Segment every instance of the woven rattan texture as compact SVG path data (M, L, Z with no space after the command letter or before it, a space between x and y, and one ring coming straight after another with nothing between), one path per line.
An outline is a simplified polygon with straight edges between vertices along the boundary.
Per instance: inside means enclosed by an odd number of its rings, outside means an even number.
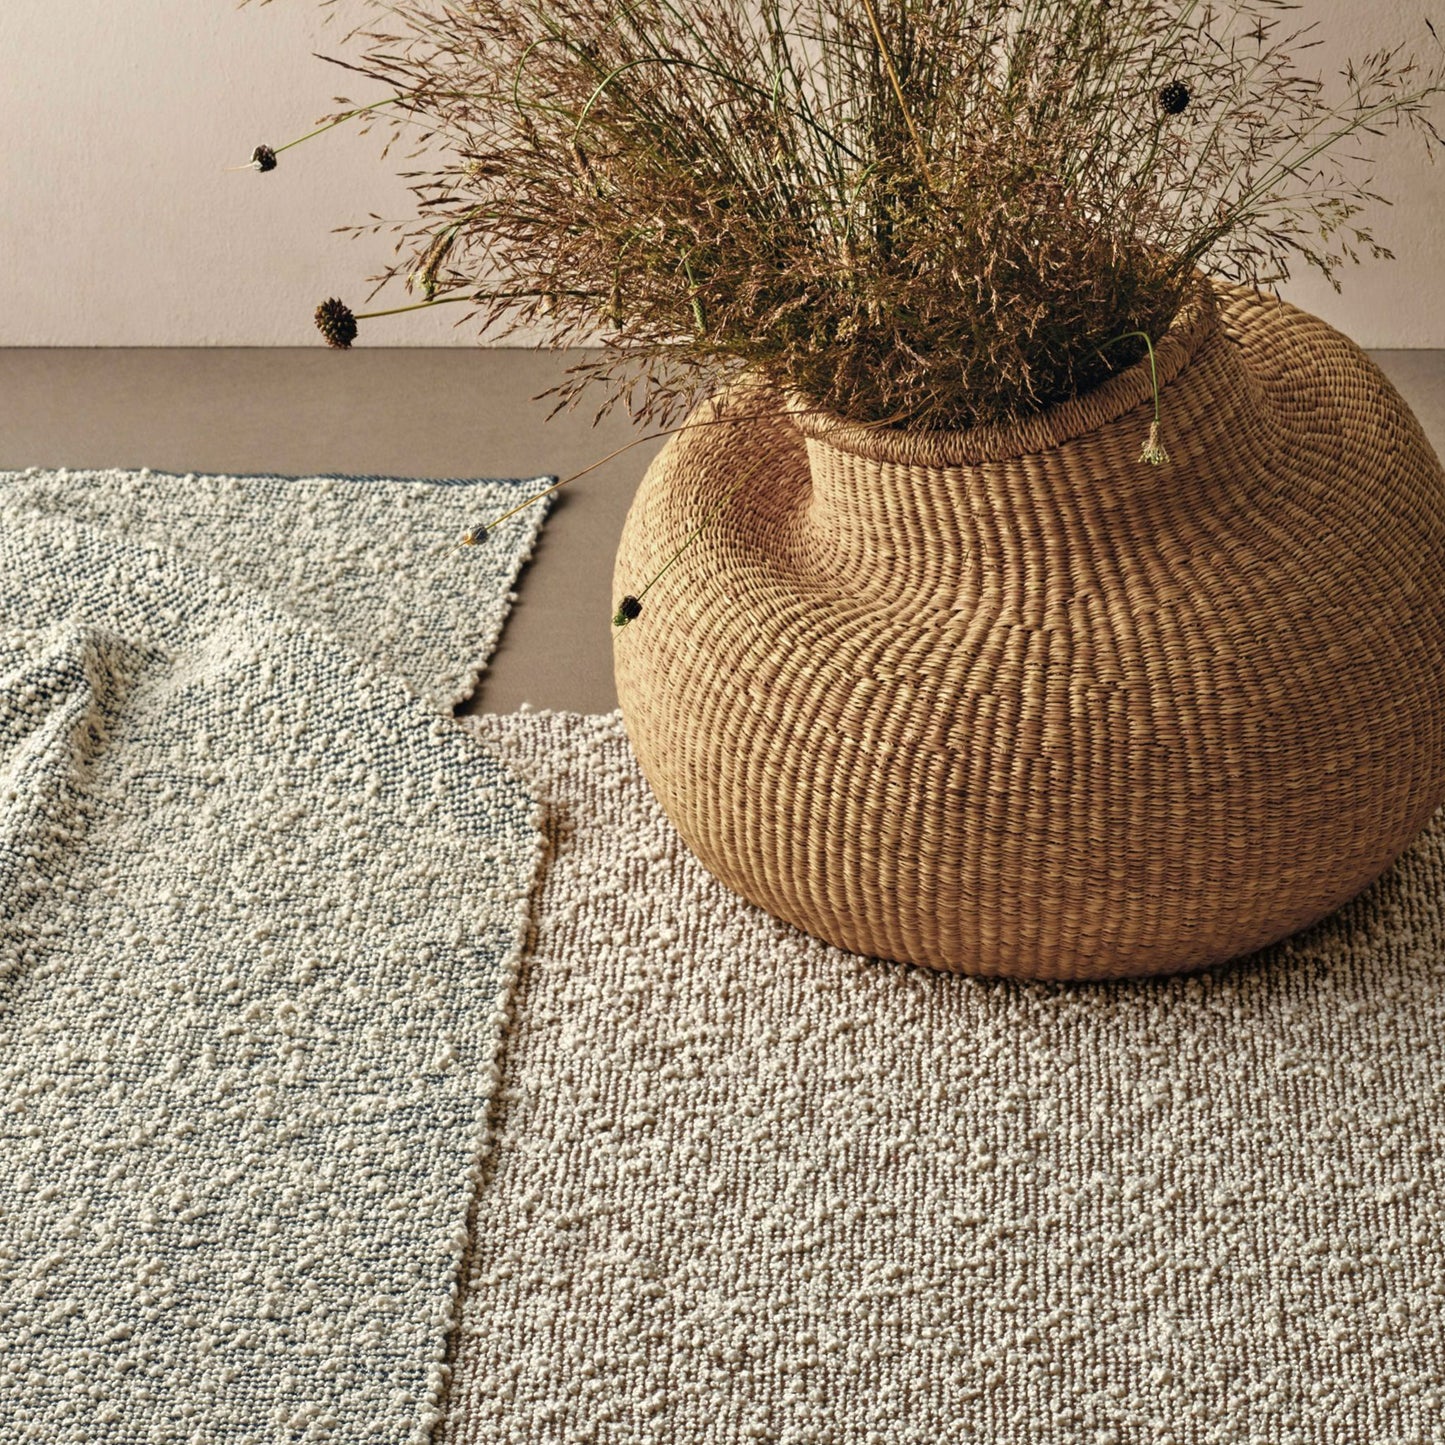
M1062 410L1052 445L1037 421L1008 436L887 439L828 421L748 420L681 433L640 484L618 549L616 593L635 592L735 484L739 492L647 595L641 618L615 632L615 675L627 731L646 777L682 836L717 879L769 912L851 952L977 974L1081 980L1191 970L1256 950L1329 914L1379 875L1418 834L1445 794L1445 474L1408 407L1360 348L1317 318L1254 292L1218 285L1218 305L1184 313L1159 348L1167 467L1138 461L1153 409L1145 363L1111 383L1106 396ZM755 419L756 396L720 403Z

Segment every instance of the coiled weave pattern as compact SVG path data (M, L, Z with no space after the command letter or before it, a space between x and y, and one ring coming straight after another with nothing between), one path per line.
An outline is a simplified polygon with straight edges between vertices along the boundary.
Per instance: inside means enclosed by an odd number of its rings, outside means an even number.
M877 432L819 415L764 416L757 392L710 402L695 419L738 418L675 436L642 479L616 556L615 595L636 592L736 484L740 489L647 595L642 616L614 633L616 682L628 736L649 784L685 842L719 881L771 914L850 952L981 975L1097 980L1192 970L1252 952L1331 913L1387 869L1445 800L1445 474L1406 403L1358 346L1317 318L1253 291L1216 282L1156 346L1169 466L1139 462L1153 407L1147 360L1027 424L957 434Z

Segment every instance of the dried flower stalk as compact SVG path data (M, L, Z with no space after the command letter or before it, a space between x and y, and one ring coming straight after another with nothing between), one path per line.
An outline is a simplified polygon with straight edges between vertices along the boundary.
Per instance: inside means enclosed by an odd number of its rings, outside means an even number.
M1276 286L1302 261L1338 284L1343 263L1391 255L1360 219L1374 195L1346 141L1404 125L1438 145L1429 109L1445 73L1393 48L1346 67L1339 96L1294 68L1291 51L1312 46L1314 25L1282 28L1294 5L1272 0L1118 0L1090 6L1053 0L613 0L367 0L401 27L353 31L371 44L361 63L336 62L391 87L394 102L365 112L441 147L435 171L410 171L420 223L395 226L407 255L374 281L405 275L430 302L469 300L482 335L498 340L540 326L555 344L601 344L556 390L560 407L595 386L638 419L668 424L722 383L743 373L853 419L880 425L957 428L1016 419L1081 393L1146 355L1205 271L1260 287Z

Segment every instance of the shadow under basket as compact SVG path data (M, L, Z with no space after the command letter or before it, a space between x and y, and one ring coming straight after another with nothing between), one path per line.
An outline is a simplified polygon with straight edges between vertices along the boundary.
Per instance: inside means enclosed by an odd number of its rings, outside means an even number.
M614 630L615 677L625 727L645 778L682 838L716 879L765 911L850 952L977 975L1046 979L1109 979L1196 970L1257 950L1330 914L1391 866L1445 800L1445 473L1407 405L1361 349L1316 317L1250 290L1214 281L1156 346L1168 465L1139 461L1154 409L1147 360L1024 424L952 433L871 430L814 413L756 417L760 394L741 391L709 403L692 419L739 418L674 436L640 482L616 556L615 596L636 593L733 487L739 490L648 593L640 617Z

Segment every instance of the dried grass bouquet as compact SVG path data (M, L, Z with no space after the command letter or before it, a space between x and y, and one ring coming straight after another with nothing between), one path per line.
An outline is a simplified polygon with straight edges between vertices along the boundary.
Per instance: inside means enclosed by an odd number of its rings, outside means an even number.
M1405 123L1438 144L1426 107L1445 75L1394 48L1347 66L1337 95L1295 68L1289 54L1316 44L1312 25L1286 28L1282 0L1105 0L1087 5L1051 0L458 0L395 4L366 0L400 25L354 32L372 45L360 62L335 61L391 88L389 97L324 119L385 118L445 157L434 172L412 172L420 219L396 244L411 253L373 281L399 276L430 305L465 302L491 339L540 326L555 344L601 343L556 391L562 406L596 383L638 419L667 424L740 373L857 421L895 427L958 428L1017 419L1083 392L1149 353L1204 271L1264 288L1284 280L1301 260L1334 282L1344 261L1389 254L1360 219L1373 194L1351 141ZM361 314L334 298L318 308L317 323L331 345L350 346L360 320L413 306ZM279 149L259 146L250 164L273 170Z

